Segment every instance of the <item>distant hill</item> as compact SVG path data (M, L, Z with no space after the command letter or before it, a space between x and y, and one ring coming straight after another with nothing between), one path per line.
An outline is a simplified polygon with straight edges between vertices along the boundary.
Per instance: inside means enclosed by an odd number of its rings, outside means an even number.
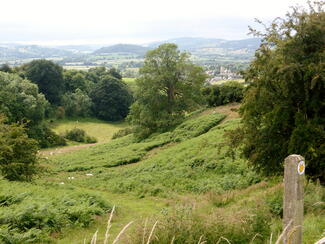
M259 47L261 39L257 38L253 38L238 40L229 40L213 38L203 38L187 37L183 37L185 38L168 39L168 40L150 43L148 46L150 48L154 48L164 43L173 43L177 44L180 49L183 50L191 51L206 48L220 48L237 50L240 49L248 49L254 51Z
M55 48L41 47L43 46L33 45L27 45L7 44L4 44L0 45L0 59L11 58L42 58L61 57L65 57L73 55L73 53L69 51Z
M111 46L103 47L93 52L93 54L98 55L102 55L116 53L120 53L133 54L143 56L149 49L148 47L140 46L141 45L127 44L117 44Z

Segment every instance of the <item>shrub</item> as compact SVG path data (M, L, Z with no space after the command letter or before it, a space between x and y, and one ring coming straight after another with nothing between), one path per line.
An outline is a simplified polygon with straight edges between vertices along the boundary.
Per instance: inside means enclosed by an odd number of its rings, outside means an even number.
M66 131L64 137L69 140L78 142L91 143L96 143L97 141L97 139L86 134L86 133L83 129L75 128L69 131Z
M244 93L244 89L245 89L244 85L238 82L232 81L231 81L221 85L214 85L203 88L202 92L209 106L212 107L223 105L229 103L235 102L239 102L243 99Z
M14 124L9 125L4 123L4 118L0 116L0 169L2 174L6 179L11 180L31 180L32 176L36 173L36 169L35 165L37 161L36 159L37 151L37 142L34 140L28 137L23 126L24 125Z
M65 140L62 136L58 135L49 128L47 124L43 123L41 124L33 127L28 130L27 132L29 136L30 137L36 140L41 148L46 148L51 147L62 146L66 145L66 141Z
M46 187L27 183L9 183L3 180L0 183L1 190L0 199L5 199L7 205L0 207L0 243L16 244L29 243L53 243L49 235L54 232L59 233L63 228L76 226L87 227L94 222L96 215L103 215L112 208L105 200L98 195L86 192L85 190L79 191L74 188L67 188L60 186L47 183Z
M121 129L113 134L112 139L114 139L118 138L123 137L132 133L133 133L133 130L130 128L124 128L126 129Z

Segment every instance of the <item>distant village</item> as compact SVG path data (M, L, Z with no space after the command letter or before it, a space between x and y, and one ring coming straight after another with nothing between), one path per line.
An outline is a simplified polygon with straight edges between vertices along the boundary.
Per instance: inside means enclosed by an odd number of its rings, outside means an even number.
M233 72L229 69L225 68L226 67L221 66L218 73L218 70L210 70L206 71L210 78L208 79L208 83L213 84L218 84L222 83L226 81L233 80L241 80L243 79L241 75L235 72Z

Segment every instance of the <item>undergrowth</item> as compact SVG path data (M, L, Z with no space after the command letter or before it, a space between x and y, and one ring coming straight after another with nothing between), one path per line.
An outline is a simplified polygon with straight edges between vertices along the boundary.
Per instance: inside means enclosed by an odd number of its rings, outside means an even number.
M53 240L48 235L55 233L59 234L62 228L72 226L88 227L95 219L96 215L103 215L111 209L111 205L104 200L98 195L91 194L86 191L77 189L74 187L51 183L44 185L37 185L30 183L16 183L0 180L0 243L10 244L31 243L51 243Z

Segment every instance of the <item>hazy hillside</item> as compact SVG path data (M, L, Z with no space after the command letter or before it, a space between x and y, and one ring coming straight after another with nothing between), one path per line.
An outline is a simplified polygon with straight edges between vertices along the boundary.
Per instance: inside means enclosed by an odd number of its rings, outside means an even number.
M103 47L93 52L93 54L100 55L110 54L115 53L123 53L139 55L144 55L149 49L145 47L139 45L129 44L118 44L110 46L104 47Z
M33 45L22 45L12 44L9 44L5 45L0 45L0 59L13 58L45 58L58 57L62 57L71 56L73 53L69 51L56 48L42 47L43 46Z
M236 50L241 49L246 49L250 51L254 51L258 48L260 43L260 39L258 38L253 38L238 40L229 40L213 38L202 38L184 37L186 38L181 38L171 39L163 41L151 43L147 46L154 48L158 46L163 43L174 43L178 45L180 49L184 50L193 51L197 51L198 49L209 48L220 48Z

